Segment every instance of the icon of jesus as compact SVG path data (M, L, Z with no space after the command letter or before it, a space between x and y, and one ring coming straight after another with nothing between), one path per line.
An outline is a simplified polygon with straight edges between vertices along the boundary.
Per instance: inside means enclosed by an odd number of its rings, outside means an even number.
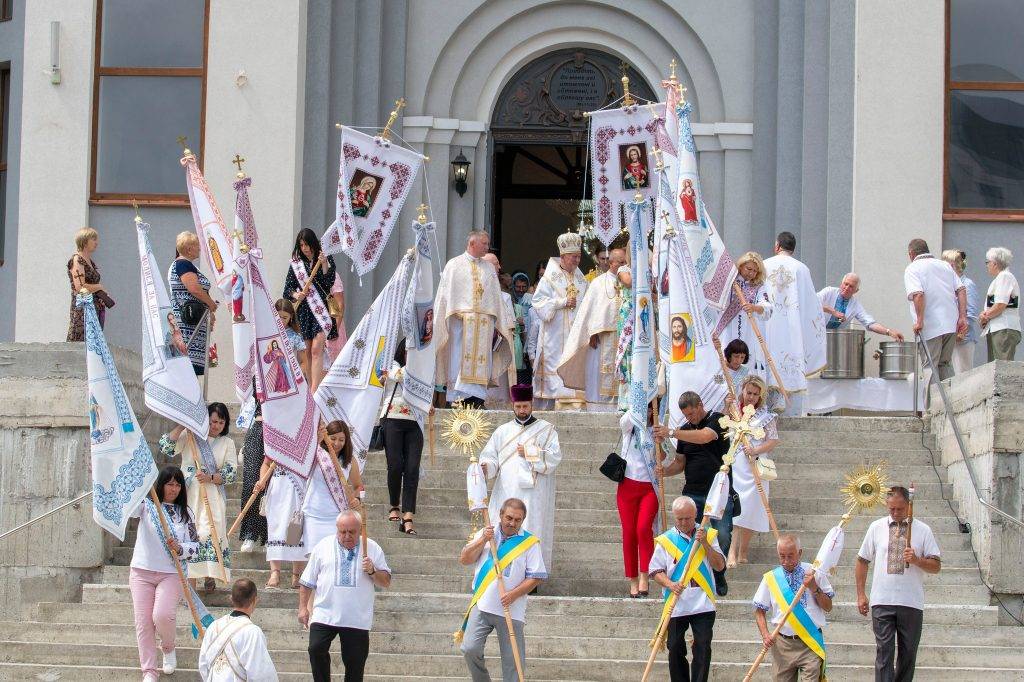
M692 361L693 344L689 334L688 326L686 320L683 315L674 315L671 319L672 362L685 362Z
M623 188L629 190L645 188L649 187L648 175L648 171L639 145L630 145L626 150L626 162L623 168L622 177Z

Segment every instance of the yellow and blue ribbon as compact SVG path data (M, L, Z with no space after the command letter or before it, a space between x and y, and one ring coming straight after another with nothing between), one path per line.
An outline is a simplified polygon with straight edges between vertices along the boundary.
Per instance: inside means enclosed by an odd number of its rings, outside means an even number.
M705 561L706 551L700 543L687 540L677 529L673 528L659 536L654 540L677 562L670 577L672 581L688 586L691 580L697 583L714 604L716 600L713 574ZM670 616L670 590L663 589L663 605L662 620ZM709 528L706 531L708 543L712 543L718 535L717 529ZM689 571L685 577L681 573L689 564ZM692 552L696 552L692 562L689 557Z
M801 602L796 602L795 606L785 621L800 639L823 661L822 673L824 679L824 663L826 659L826 647L821 629L815 624ZM771 594L780 610L784 612L795 599L795 595L786 578L783 570L780 566L764 574L764 578Z
M472 599L465 613L460 629L455 634L456 643L461 641L468 623L469 616L473 608L496 578L492 555L489 552L484 561L477 572L474 582ZM498 572L503 572L513 561L539 542L539 538L523 530L521 535L512 536L505 540L499 547L497 551L498 561Z

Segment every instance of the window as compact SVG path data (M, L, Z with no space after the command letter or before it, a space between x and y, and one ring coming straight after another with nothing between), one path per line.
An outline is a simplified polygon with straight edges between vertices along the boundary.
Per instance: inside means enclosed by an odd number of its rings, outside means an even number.
M1024 220L1024 52L1020 48L1020 36L1024 34L1024 17L1019 0L946 0L946 32L947 48L945 120L946 126L944 217L948 219L1003 220Z
M151 204L187 205L184 175L178 160L182 154L176 138L186 136L189 147L202 163L209 7L209 0L98 0L95 77L93 93L93 138L91 168L91 203L126 204L134 200Z
M0 0L0 22L11 20L13 15L13 0Z
M5 262L5 230L7 174L8 130L9 116L8 112L10 77L10 68L2 68L0 72L0 268Z

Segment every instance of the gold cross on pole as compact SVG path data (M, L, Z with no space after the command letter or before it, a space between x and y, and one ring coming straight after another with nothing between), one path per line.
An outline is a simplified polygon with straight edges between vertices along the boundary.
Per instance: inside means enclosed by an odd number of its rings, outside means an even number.
M242 164L247 160L236 153L232 163L236 165L238 169L238 177L243 179L244 175L242 171Z
M391 128L397 119L400 111L406 104L404 97L402 97L395 101L395 108L391 111L387 122L381 134L382 139L388 140L391 132Z
M421 225L426 224L427 220L426 212L428 207L425 203L421 203L418 207L418 213L417 220Z
M177 143L182 147L184 156L188 156L191 155L191 151L187 148L187 136L181 135L176 138Z
M750 422L755 410L752 405L746 405L738 419L734 419L730 416L723 416L720 420L720 425L728 430L727 438L734 443L738 442L745 437L749 436L762 441L766 435L763 427L756 426L752 426Z
M662 157L662 152L659 147L655 146L653 150L653 154L656 160L656 164L655 166L656 170L660 171L664 170L664 167Z

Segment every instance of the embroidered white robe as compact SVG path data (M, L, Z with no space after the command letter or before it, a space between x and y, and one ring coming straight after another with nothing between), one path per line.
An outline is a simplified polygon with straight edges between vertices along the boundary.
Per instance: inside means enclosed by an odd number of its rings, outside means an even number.
M618 344L617 321L621 300L621 292L616 274L605 272L595 277L588 285L574 319L558 365L557 373L567 388L584 391L588 409L598 411L603 409L614 410L620 384L615 377L615 357ZM595 334L598 338L598 348L591 348L590 341Z
M183 435L176 441L175 454L182 456L182 468L185 476L188 505L195 517L195 523L199 539L199 550L197 560L189 564L189 578L213 577L218 580L225 580L217 561L211 533L211 520L201 499L200 484L196 476L201 466L197 467L187 436ZM224 559L227 584L231 581L231 555L226 523L226 507L227 501L221 493L221 487L209 482L205 486L213 521L221 546L221 552ZM230 437L220 436L209 440L218 470L211 473L218 473L223 477L225 486L234 483L239 469L235 443Z
M202 641L198 662L199 673L205 682L242 682L246 681L277 682L278 676L267 647L266 638L260 627L252 623L248 617L226 615L211 624Z
M490 495L489 510L491 524L499 524L499 511L505 500L514 497L523 500L528 510L523 528L541 539L545 566L550 566L554 536L555 486L555 471L562 458L557 431L551 423L541 419L535 419L525 427L514 420L496 428L479 456L480 463L486 466L486 476L495 482ZM521 443L528 457L520 456L517 450Z
M534 399L559 400L562 406L582 407L584 399L581 391L566 388L557 371L574 320L587 291L587 283L579 268L570 274L561 268L560 259L553 257L549 261L544 275L538 284L532 300L532 308L537 314L539 325L537 344L537 356L534 366ZM577 308L566 308L567 299L574 290Z
M807 377L815 375L824 368L825 359L821 352L823 345L820 340L824 333L824 326L821 322L821 306L807 266L788 254L781 253L764 261L767 276L766 285L769 298L773 306L772 316L765 324L765 335L769 350L788 392L806 391ZM769 385L776 385L777 381L769 372Z

